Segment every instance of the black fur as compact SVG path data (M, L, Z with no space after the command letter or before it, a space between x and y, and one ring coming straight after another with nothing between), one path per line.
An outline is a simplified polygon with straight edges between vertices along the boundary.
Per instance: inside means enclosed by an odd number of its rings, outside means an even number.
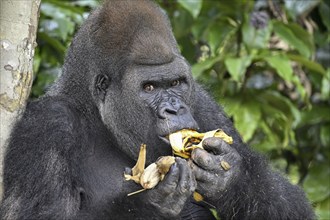
M68 51L63 69L63 73L48 93L38 100L28 103L24 113L13 129L6 154L4 167L4 196L1 206L0 219L186 219L215 219L208 208L215 208L221 219L314 219L314 214L301 189L292 185L280 175L272 171L261 157L244 144L230 121L222 110L192 78L189 66L179 52L166 15L152 2L141 0L133 1L109 1L92 13L75 37ZM128 198L126 194L141 189L138 185L123 178L124 167L133 167L137 158L140 144L146 143L148 164L155 161L159 156L171 154L171 148L162 138L170 133L183 128L195 128L201 132L221 128L234 139L234 143L230 146L219 139L210 139L205 144L205 150L195 150L189 160L178 158L165 179L154 188ZM192 193L196 190L204 196L204 202L195 202L192 198ZM225 159L231 166L230 170L224 171L219 164Z

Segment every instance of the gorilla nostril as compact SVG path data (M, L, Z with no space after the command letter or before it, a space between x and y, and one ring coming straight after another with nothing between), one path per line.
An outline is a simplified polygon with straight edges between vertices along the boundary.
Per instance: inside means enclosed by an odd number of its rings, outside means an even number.
M175 108L174 108L171 106L167 106L162 108L159 110L159 117L163 119L167 118L172 115L172 116L174 115L178 115L178 113L179 109Z
M165 111L166 113L173 114L177 114L178 110L179 109L170 108L166 108Z

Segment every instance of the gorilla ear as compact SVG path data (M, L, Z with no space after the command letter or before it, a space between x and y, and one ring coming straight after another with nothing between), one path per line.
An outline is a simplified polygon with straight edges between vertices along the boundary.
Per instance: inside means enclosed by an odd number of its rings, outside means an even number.
M109 77L103 74L98 74L100 75L97 75L95 83L95 87L97 94L102 101L104 101L107 89L109 87L110 81Z

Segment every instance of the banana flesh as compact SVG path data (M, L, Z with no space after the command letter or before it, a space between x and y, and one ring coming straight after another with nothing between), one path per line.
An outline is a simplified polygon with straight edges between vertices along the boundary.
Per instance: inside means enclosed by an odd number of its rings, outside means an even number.
M175 158L172 156L164 156L159 158L156 162L149 165L144 171L141 176L140 181L141 186L145 189L149 189L153 188L161 181L162 181L169 170L171 166L171 165L175 163Z

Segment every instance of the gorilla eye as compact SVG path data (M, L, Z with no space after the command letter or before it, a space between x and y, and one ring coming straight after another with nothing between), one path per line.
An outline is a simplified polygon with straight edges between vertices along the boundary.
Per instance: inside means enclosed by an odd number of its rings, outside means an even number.
M145 84L143 87L144 91L149 92L153 91L155 88L153 85L148 83L149 84Z
M179 80L175 80L171 82L171 86L177 86L181 84L181 81Z
M96 81L96 87L100 93L102 90L103 92L108 88L109 84L109 79L106 75L100 74L102 75L98 75Z

